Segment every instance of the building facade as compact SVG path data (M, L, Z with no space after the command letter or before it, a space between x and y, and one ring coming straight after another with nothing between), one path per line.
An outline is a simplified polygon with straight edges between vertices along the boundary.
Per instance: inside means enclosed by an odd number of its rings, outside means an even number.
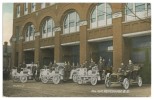
M107 63L110 58L113 66L113 71L117 71L121 63L128 64L128 60L131 59L135 63L141 63L145 64L144 71L143 73L149 73L144 77L147 83L151 78L151 3L87 3L37 3L15 3L14 6L13 32L12 39L11 37L13 50L12 55L12 65L17 66L21 63L25 62L26 63L36 62L39 61L40 65L47 65L55 60L57 62L68 62L77 64L78 63L82 64L85 60L89 60L92 58L97 63L100 56L104 58Z

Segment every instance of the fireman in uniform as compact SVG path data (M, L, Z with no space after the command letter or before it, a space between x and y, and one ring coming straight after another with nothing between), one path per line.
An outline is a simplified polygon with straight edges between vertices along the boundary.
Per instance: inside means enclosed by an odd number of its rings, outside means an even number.
M26 66L25 62L23 62L22 67L22 68L26 68Z
M51 73L52 71L52 62L50 62L48 66L50 71Z
M90 70L92 69L93 66L94 68L95 64L95 63L91 57L91 61L90 64L87 69Z
M89 64L87 60L85 60L85 61L82 66L84 67L82 68L88 68L89 66Z
M65 61L64 66L64 80L66 81L68 78L68 76L69 72L68 74L69 66Z
M59 66L57 65L55 60L54 59L54 64L52 66L52 70L55 70L56 66L57 67Z
M98 68L101 79L102 79L102 75L105 65L103 59L102 61L102 57L100 57L98 65Z
M131 60L129 60L129 65L128 63L127 70L129 71L128 74L130 78L133 78L133 64Z
M39 81L40 72L40 68L39 61L37 61L37 63L35 64L37 64L36 68L35 79L37 81Z
M35 67L33 61L32 63L32 68L33 78L35 77L36 69L36 65Z

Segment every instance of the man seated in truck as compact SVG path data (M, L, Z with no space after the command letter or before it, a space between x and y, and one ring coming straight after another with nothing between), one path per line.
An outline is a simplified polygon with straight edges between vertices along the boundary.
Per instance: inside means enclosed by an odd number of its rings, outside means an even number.
M133 78L133 73L134 75L133 70L134 65L130 59L129 62L129 63L127 67L127 71L129 76L129 78Z
M123 62L122 64L121 62L121 65L119 69L118 68L118 73L120 73L124 74L126 71L126 67Z
M56 66L57 67L59 66L57 65L55 60L54 59L54 64L52 66L52 70L55 70Z
M85 61L82 65L83 68L88 68L89 66L89 64L87 60L85 60Z
M51 73L53 69L52 68L52 62L50 62L48 66L50 71Z

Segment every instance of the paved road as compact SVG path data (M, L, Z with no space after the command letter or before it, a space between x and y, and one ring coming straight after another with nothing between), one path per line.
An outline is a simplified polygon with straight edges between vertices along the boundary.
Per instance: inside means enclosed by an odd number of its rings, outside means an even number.
M131 86L129 89L130 90L125 90L119 85L112 85L111 88L107 89L104 84L100 83L95 86L92 86L89 84L78 85L77 83L68 82L64 82L57 85L51 84L53 83L44 84L40 82L30 81L27 82L29 83L14 83L10 80L8 81L4 81L3 84L3 95L9 97L128 97L128 96L132 97L136 96L138 97L142 96L147 97L151 96L151 85L147 84L145 84L141 87L139 87L136 85Z

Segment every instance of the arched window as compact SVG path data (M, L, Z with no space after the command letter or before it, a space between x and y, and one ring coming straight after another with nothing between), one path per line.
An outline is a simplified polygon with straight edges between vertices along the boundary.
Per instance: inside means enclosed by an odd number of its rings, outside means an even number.
M127 3L125 7L125 21L139 20L137 19L141 18L145 18L149 16L151 16L151 4L149 3Z
M109 4L103 3L101 4L97 4L93 9L90 16L90 26L91 28L95 28L103 26L110 25L112 24L112 10Z
M27 24L27 25L25 29L25 41L30 41L35 39L35 35L34 32L35 34L35 29L33 24L31 23Z
M53 22L52 18L48 18L50 17L46 18L43 22L42 26L41 27L42 38L45 38L55 36L54 29L53 31L54 25L54 20Z
M66 34L73 33L74 32L78 32L79 30L79 23L80 19L78 14L74 11L75 12L71 12L66 15L64 19L63 26L63 33Z

